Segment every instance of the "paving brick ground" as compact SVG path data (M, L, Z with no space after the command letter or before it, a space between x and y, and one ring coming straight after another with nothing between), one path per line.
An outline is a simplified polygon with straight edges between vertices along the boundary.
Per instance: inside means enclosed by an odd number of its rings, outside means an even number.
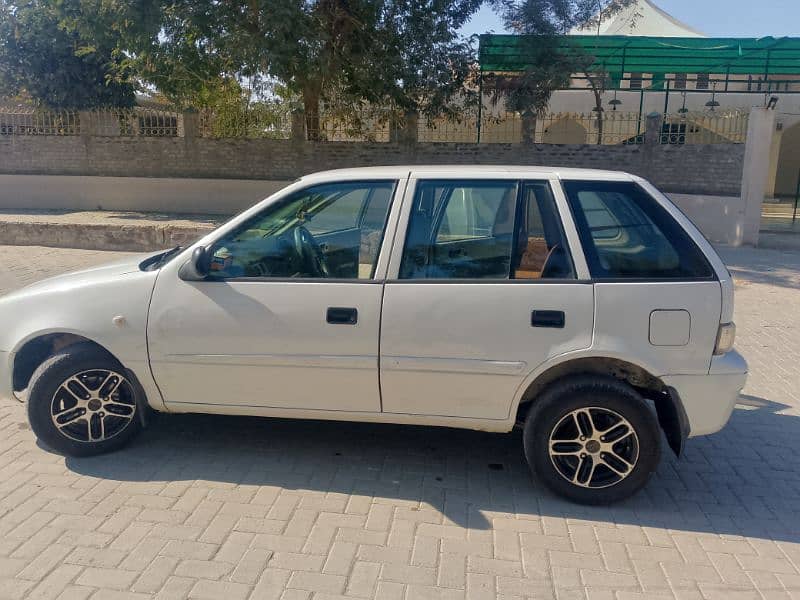
M730 249L723 253L738 280L737 298L738 346L750 362L753 372L729 427L715 436L691 441L681 462L667 456L652 484L638 497L610 508L581 508L559 500L531 481L521 456L519 436L406 427L191 416L163 416L129 448L112 456L68 460L39 448L26 424L23 405L0 401L0 598L177 598L322 600L533 599L800 598L800 253ZM109 253L0 246L0 291L7 291L47 275L117 257Z

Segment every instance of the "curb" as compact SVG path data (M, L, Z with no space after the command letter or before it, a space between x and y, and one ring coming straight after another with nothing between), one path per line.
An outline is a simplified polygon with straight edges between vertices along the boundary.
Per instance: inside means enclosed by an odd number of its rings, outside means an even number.
M0 245L39 246L81 249L141 252L154 251L179 245L185 246L213 230L214 226L202 226L192 227L168 225L135 225L25 222L7 222L0 222Z

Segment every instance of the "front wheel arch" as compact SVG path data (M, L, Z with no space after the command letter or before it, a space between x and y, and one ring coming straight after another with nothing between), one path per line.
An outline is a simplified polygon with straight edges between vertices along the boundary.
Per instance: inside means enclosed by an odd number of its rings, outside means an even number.
M145 425L144 415L149 409L143 389L133 373L100 346L90 343L78 343L67 346L46 359L32 375L27 402L28 417L31 428L38 438L51 448L67 456L88 456L117 450L129 442ZM112 433L106 438L107 427L112 427Z
M28 388L32 377L36 370L50 358L67 349L72 350L84 348L93 349L105 355L122 366L128 379L136 389L136 396L138 400L138 416L143 427L147 425L153 411L147 399L147 395L134 371L128 368L110 351L102 345L95 341L80 335L68 332L53 332L35 336L23 343L15 354L12 369L13 392L21 392Z

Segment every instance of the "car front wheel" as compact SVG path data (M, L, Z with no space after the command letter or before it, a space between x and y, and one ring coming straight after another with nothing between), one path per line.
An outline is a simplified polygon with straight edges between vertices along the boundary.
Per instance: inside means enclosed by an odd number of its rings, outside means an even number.
M87 456L114 451L126 444L143 426L139 412L145 404L138 388L119 362L98 347L82 344L67 347L43 363L33 374L29 388L28 401L28 416L32 430L41 441L54 450L70 456Z
M559 382L547 389L535 403L526 420L524 432L525 455L532 470L548 487L563 497L584 504L606 504L621 500L635 494L649 481L660 460L660 431L655 415L635 389L620 380L598 376L582 375Z

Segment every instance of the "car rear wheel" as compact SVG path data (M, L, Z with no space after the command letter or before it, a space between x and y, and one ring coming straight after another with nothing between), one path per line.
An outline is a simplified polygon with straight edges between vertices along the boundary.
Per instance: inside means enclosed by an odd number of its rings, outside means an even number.
M646 485L658 465L660 458L660 430L654 413L635 389L625 383L609 377L583 375L559 382L548 388L535 403L526 420L523 439L526 458L534 474L557 494L583 504L607 504L630 497Z
M41 441L54 450L70 456L88 456L118 450L142 429L142 422L140 412L146 404L137 384L131 379L122 365L102 349L89 345L82 344L66 348L43 363L33 374L28 395L28 415L32 430Z

